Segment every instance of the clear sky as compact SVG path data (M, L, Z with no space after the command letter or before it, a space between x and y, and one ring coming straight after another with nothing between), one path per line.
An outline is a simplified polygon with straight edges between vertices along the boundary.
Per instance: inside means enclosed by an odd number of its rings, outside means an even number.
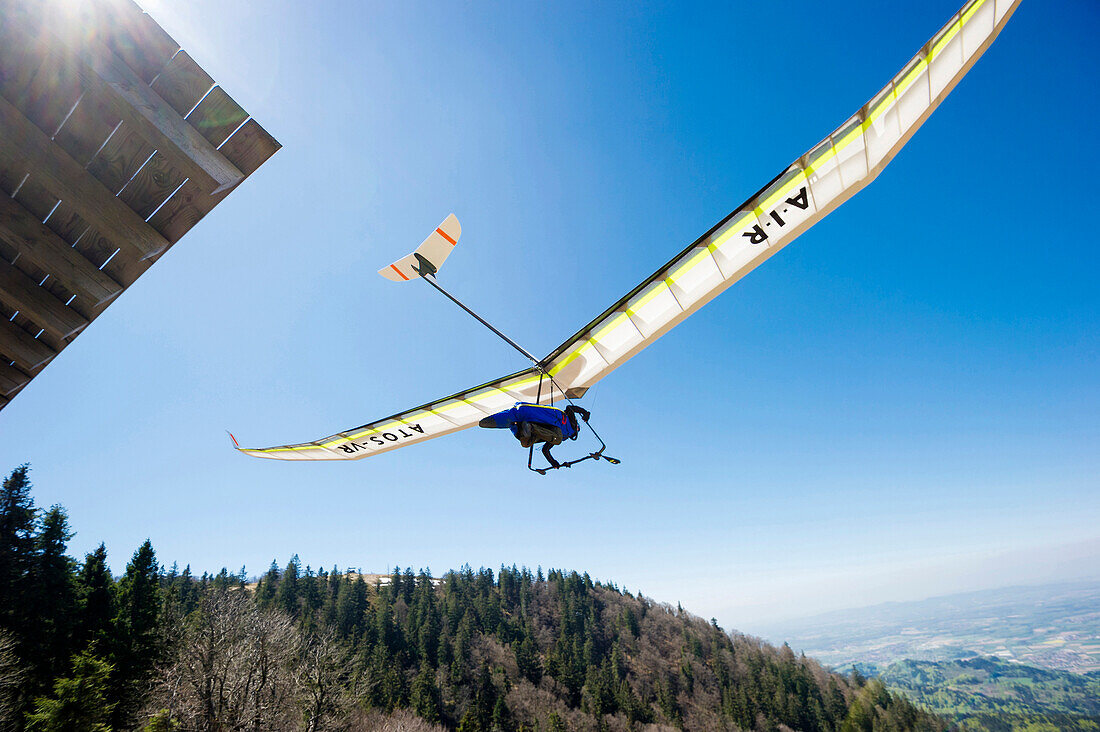
M465 564L574 568L748 632L774 618L959 590L1100 575L1100 250L1095 227L1100 6L1090 0L1024 2L997 41L877 181L738 284L600 383L583 402L622 465L590 464L542 478L525 470L526 453L507 434L474 430L358 462L298 464L245 458L231 449L225 428L253 447L319 438L519 369L524 360L426 286L385 281L375 271L411 249L452 210L463 223L463 238L440 280L534 353L547 352L640 281L855 112L957 9L958 0L749 3L402 3L145 0L144 7L285 146L132 287L0 414L0 469L31 462L38 505L64 504L78 533L70 547L80 555L104 540L116 572L147 536L164 564L259 572L298 553L303 563L383 571L396 564L440 572Z

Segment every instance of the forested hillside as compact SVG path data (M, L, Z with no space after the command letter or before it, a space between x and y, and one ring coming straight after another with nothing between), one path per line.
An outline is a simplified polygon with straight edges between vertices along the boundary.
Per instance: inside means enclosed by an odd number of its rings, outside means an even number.
M573 572L511 568L450 571L440 579L409 569L370 583L359 573L302 567L296 557L250 584L243 573L193 576L188 568L161 568L149 541L137 549L121 578L112 577L103 545L79 562L65 554L71 532L63 508L35 509L25 465L4 480L0 513L0 724L12 729L65 730L381 729L538 730L656 729L727 730L943 730L946 724L886 690L880 681L829 673L814 661L722 629L688 613Z

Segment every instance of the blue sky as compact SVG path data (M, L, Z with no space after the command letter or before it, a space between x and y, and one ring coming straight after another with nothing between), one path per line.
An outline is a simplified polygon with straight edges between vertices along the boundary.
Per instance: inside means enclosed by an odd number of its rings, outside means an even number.
M70 511L78 554L105 540L116 572L147 536L164 563L259 572L297 552L304 563L382 571L396 563L441 572L464 564L573 567L749 632L768 620L840 607L1006 584L1096 576L1100 558L1100 291L1095 189L1097 96L1088 87L1099 60L1100 9L1092 2L1024 3L994 45L874 184L591 391L585 402L621 466L590 464L543 478L525 471L525 455L507 435L474 430L361 462L300 464L245 459L230 449L226 427L251 446L296 442L333 433L516 370L525 361L425 286L385 282L374 271L408 251L452 210L463 223L463 238L440 280L532 352L546 353L711 226L847 118L889 79L957 8L954 0L899 4L873 2L752 4L316 3L146 0L144 7L285 147L133 286L0 414L0 467L31 462L38 504L62 503Z

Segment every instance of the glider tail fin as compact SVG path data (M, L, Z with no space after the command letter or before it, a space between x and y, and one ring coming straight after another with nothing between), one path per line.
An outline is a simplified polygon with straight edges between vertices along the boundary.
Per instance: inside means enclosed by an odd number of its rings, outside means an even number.
M380 275L390 280L399 282L414 279L422 274L433 274L438 271L457 243L461 233L461 227L456 216L452 213L419 245L415 251L378 271Z

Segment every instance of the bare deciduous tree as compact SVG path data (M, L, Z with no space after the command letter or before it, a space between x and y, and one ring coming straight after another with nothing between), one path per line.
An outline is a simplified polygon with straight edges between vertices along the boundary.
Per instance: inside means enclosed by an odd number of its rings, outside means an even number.
M0 731L19 729L21 720L18 703L18 693L24 678L24 671L19 664L16 652L16 642L7 632L0 630Z
M276 611L260 612L246 592L234 589L217 590L204 600L199 612L190 620L173 662L164 668L149 711L166 710L172 719L185 728L212 732L224 730L279 730L297 728L296 696L301 659L299 635L290 616Z
M307 638L302 644L302 661L298 669L299 696L307 731L316 732L332 729L351 706L351 701L348 697L345 652L331 629L326 629Z
M425 721L408 710L400 709L388 714L376 709L360 711L353 719L347 729L354 732L444 732L445 728Z

